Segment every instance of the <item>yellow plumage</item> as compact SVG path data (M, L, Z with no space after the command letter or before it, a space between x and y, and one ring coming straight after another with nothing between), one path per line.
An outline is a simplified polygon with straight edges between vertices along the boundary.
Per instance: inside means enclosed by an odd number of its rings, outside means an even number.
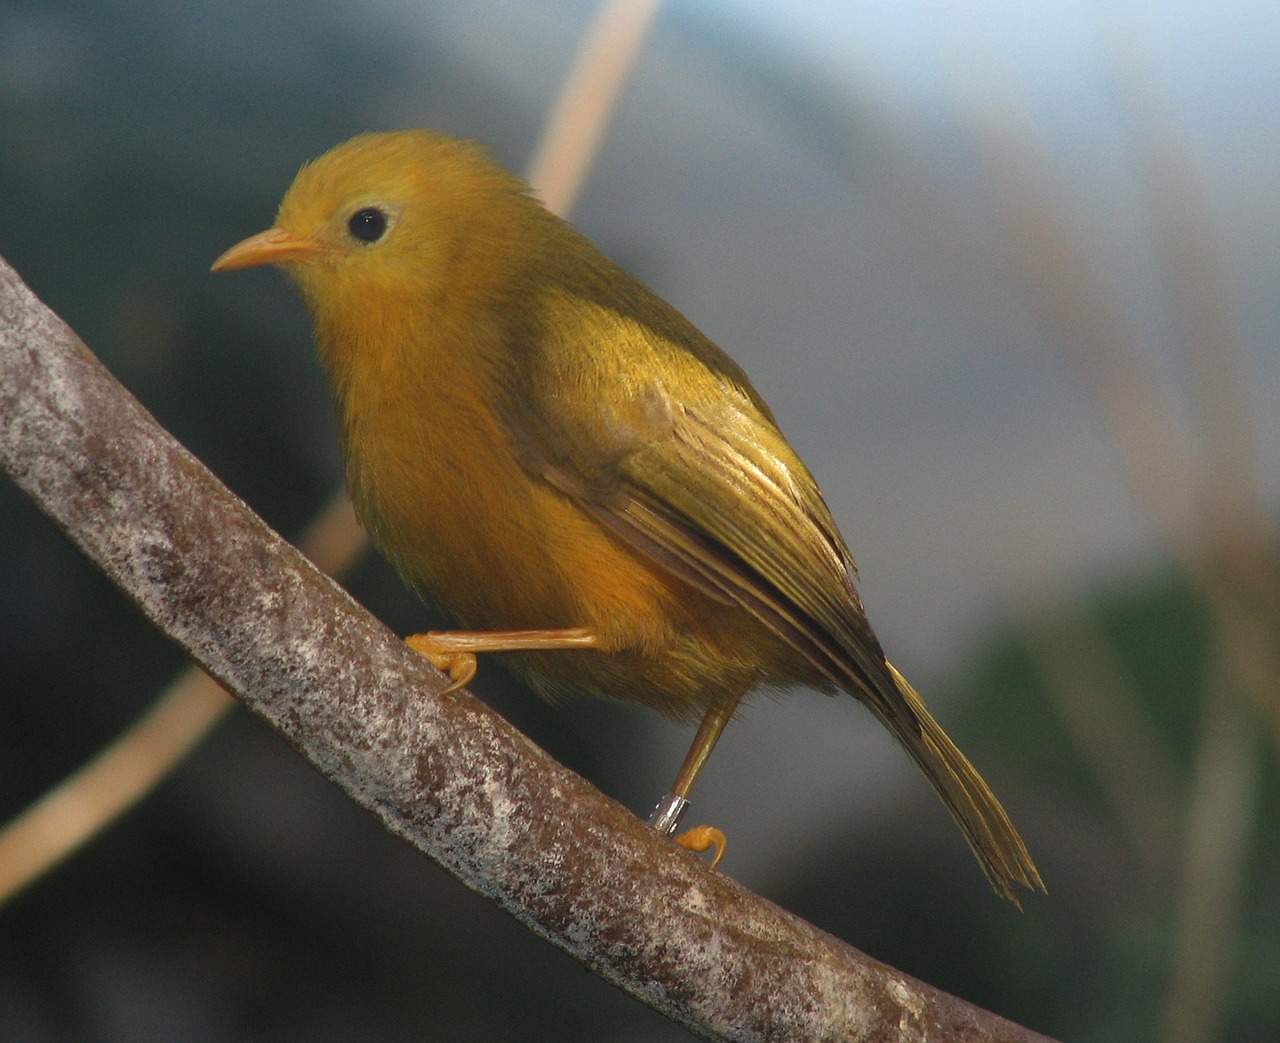
M276 227L227 251L216 269L279 262L299 285L312 316L320 355L336 392L350 492L373 539L406 580L470 631L444 640L468 652L506 648L512 666L548 695L564 689L648 704L673 717L705 719L675 791L684 796L740 697L753 688L804 684L851 693L870 707L919 765L953 814L997 892L1013 899L1012 885L1043 886L1021 840L994 796L882 653L852 582L853 562L815 483L742 371L674 309L606 259L587 239L540 207L522 182L494 165L476 145L420 131L359 136L303 168L281 205Z

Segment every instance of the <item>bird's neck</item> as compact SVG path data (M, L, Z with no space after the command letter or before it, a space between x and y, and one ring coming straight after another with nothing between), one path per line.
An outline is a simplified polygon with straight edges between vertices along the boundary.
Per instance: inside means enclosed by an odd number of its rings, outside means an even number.
M494 359L500 354L493 344L494 332L450 308L446 313L408 302L390 315L366 308L351 322L351 310L314 314L317 348L334 390L349 488L363 518L389 513L369 500L379 488L391 487L386 475L413 476L413 485L429 486L446 469L456 469L462 461L451 459L462 432L494 427L493 407L503 378Z

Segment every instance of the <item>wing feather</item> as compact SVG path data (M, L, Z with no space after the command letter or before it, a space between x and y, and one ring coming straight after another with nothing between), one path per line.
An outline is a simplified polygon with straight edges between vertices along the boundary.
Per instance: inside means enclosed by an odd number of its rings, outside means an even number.
M605 527L640 553L722 603L738 605L759 620L832 684L858 697L881 719L925 774L952 813L996 891L1016 902L1012 883L1044 889L1033 862L1000 803L927 711L916 692L887 660L868 622L853 582L857 569L811 474L783 438L766 406L740 369L671 307L625 276L603 265L595 274L610 284L552 296L536 336L523 342L538 346L513 375L507 413L514 443L526 467L570 496Z
M663 302L650 296L631 312L617 294L608 308L581 294L545 302L540 335L525 339L539 350L522 358L505 412L524 465L569 495L602 524L641 553L719 601L739 605L765 624L809 663L815 673L866 701L894 730L919 731L915 716L901 699L852 581L857 568L809 471L786 442L765 405L736 364ZM633 282L631 293L648 293Z

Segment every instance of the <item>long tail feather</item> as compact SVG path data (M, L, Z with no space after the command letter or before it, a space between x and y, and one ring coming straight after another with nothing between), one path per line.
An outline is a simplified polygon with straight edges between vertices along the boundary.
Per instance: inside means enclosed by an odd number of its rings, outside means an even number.
M906 679L892 664L887 663L894 681L920 726L920 733L887 722L905 749L929 780L961 829L995 891L1021 908L1012 885L1019 884L1033 890L1045 891L1045 887L1026 847L1006 812L977 771L927 711L921 698Z

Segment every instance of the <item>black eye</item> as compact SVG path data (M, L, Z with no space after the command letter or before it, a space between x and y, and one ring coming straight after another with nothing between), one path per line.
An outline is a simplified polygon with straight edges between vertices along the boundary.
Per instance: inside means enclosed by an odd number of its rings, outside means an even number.
M348 229L351 235L357 239L369 243L377 242L385 233L388 225L387 216L381 209L374 207L366 207L356 212L348 221Z

